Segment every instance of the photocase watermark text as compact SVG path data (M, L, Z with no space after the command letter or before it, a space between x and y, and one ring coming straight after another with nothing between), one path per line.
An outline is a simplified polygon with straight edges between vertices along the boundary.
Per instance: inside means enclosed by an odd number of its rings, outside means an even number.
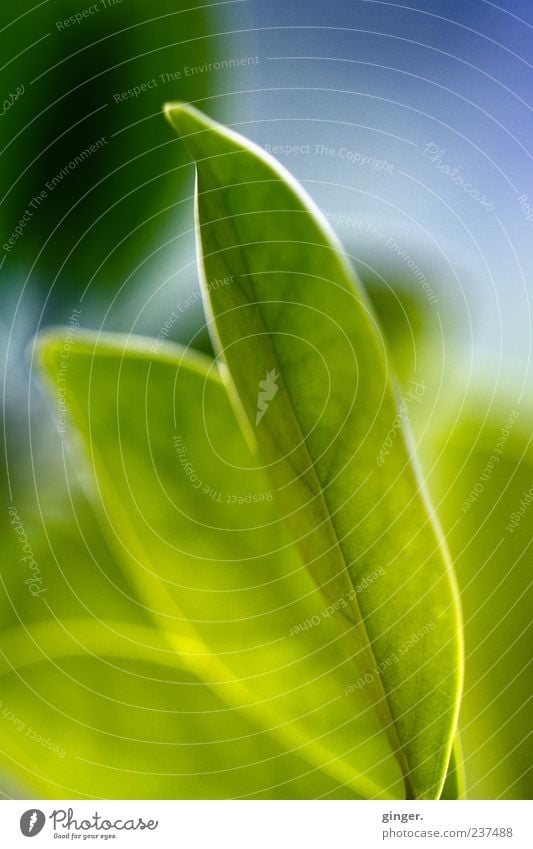
M22 96L25 92L25 86L22 84L16 87L14 92L10 92L4 100L2 104L2 110L0 113L0 117L3 117L15 104Z
M30 593L33 597L38 597L46 592L46 588L43 584L43 577L39 566L34 556L33 550L16 506L9 506L8 511L11 525L18 538L23 551L23 555L20 560L32 574L23 581L27 585Z
M433 142L429 142L424 147L422 155L435 165L440 172L449 177L450 181L454 183L458 186L469 196L478 202L484 208L489 211L494 211L496 208L494 203L487 198L486 194L476 188L462 175L460 166L452 166L445 161L446 150Z

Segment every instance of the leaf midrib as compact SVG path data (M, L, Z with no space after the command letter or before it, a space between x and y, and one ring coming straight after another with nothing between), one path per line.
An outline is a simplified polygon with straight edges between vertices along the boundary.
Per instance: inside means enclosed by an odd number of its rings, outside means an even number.
M328 528L333 539L333 556L340 566L338 574L348 578L350 589L354 588L339 534L324 488L321 483L314 460L311 454L290 394L285 383L284 373L264 317L260 301L257 297L254 274L250 269L244 252L240 251L240 256L255 297L255 305L274 361L281 377L292 415L295 424L308 461L308 469L316 486L316 493L323 508L320 512L324 515L324 523ZM406 793L406 798L416 798L410 777L411 770L407 753L398 732L394 715L379 669L379 660L375 653L372 640L366 627L363 615L355 597L350 592L355 627L363 637L363 646L355 646L358 652L363 651L363 656L367 658L369 669L373 672L375 668L378 674L373 677L374 690L379 697L377 710L378 714L383 712L384 728L403 774ZM235 216L225 202L224 193L219 193L220 205L225 213L224 220L231 230L234 237L234 248L240 249L241 241L233 222ZM199 202L201 193L199 188L200 172L197 159L195 160L198 180L196 189L197 223L202 250L202 259L204 256L202 230L199 213ZM218 247L220 255L224 263L224 252L215 234L211 237ZM219 348L223 354L223 346L217 330L216 334ZM231 377L231 371L228 366L227 372L237 394L237 388ZM217 190L216 177L213 173L216 188L207 190L207 194ZM202 164L209 169L208 159L202 159ZM350 641L354 643L352 630L349 630ZM323 587L317 580L320 589L325 595ZM248 300L247 295L239 284L241 291ZM208 222L211 227L217 220ZM302 208L303 213L310 214L306 209ZM310 571L314 572L313 566L309 564ZM335 252L335 247L331 244L330 249ZM291 187L287 186L288 191L292 191ZM300 202L299 198L295 195L296 200Z

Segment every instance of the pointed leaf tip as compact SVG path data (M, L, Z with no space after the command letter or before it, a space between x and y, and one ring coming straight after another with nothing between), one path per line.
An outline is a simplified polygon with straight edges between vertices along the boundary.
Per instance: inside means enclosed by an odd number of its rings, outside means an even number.
M185 102L177 101L164 104L164 114L173 128L181 138L192 158L197 162L212 155L209 138L213 132L217 133L226 129L190 104Z
M182 101L166 102L163 107L163 111L165 116L173 128L189 147L188 141L188 137L194 134L210 129L219 128L218 124L192 105Z

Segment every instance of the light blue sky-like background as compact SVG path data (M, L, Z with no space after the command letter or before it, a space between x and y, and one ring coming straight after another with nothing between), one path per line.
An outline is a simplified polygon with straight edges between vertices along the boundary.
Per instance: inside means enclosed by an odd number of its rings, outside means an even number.
M413 2L402 4L356 0L328 3L305 0L261 2L254 0L246 5L247 25L239 28L239 12L234 7L230 16L237 29L249 29L235 37L243 55L257 54L260 62L237 76L243 90L222 90L225 111L232 113L240 129L262 145L310 145L312 151L279 156L281 160L305 185L323 210L329 213L353 255L381 270L387 263L402 265L376 234L367 232L368 223L387 238L392 237L434 283L441 296L452 298L467 325L475 354L521 370L529 358L531 335L531 284L533 268L533 224L527 221L518 199L525 194L533 206L533 170L531 166L532 20L530 3L448 2ZM459 175L495 208L489 210L443 173L424 151L429 143L443 151L440 164L459 169ZM344 149L392 164L379 170L363 164L353 164L338 154ZM333 155L315 154L315 144L335 149ZM364 222L363 228L341 225L344 217Z
M430 307L442 323L441 354L458 369L504 388L512 383L520 390L530 366L533 260L533 228L518 200L525 195L533 210L532 115L533 7L525 0L511 0L503 5L482 0L411 0L401 3L374 0L229 0L211 5L206 43L213 63L245 58L237 68L202 68L209 94L197 105L265 147L296 146L305 149L278 157L304 185L335 227L357 265L393 279L399 277L419 291L421 285L409 264L415 264L437 295L439 303ZM114 279L109 289L90 285L83 309L83 326L157 336L176 303L198 290L193 221L193 165L188 166L185 192L176 180L176 213L152 242L141 230L131 238L143 247L135 272ZM82 289L96 271L87 255L80 279L73 280L68 264L57 282L42 262L20 264L27 237L4 262L1 349L11 333L8 375L12 376L14 397L24 381L19 372L25 346L38 329L50 323L66 323ZM138 98L141 120L125 125L123 104L107 104L117 131L113 144L120 146L142 135L149 151L152 136L147 129L165 127L160 108L164 101L184 96L179 84L158 85L154 100ZM166 73L181 67L178 18L152 41L147 28L144 47L155 55L157 70ZM172 338L187 342L204 321L199 300L172 329ZM126 6L100 20L107 36L124 25ZM143 83L134 44L123 86ZM54 312L41 312L48 288L61 291L63 300ZM133 197L120 208L105 210L110 229L135 201ZM106 174L105 154L89 163L96 183ZM472 197L442 169L455 172L487 202ZM37 189L50 177L46 158L41 158L43 172L34 178ZM43 44L42 68L54 64L44 49L57 43L56 34ZM66 255L71 247L67 231L58 235ZM165 144L181 146L168 127ZM440 150L435 162L424 150ZM20 62L20 79L24 79L24 53ZM392 238L398 249L386 246Z

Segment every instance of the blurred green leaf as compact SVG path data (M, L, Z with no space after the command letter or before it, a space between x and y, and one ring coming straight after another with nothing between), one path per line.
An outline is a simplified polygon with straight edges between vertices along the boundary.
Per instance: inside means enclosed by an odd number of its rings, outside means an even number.
M440 798L446 800L457 800L465 798L465 779L462 747L461 747L459 735L457 734L454 740L446 778Z
M79 486L80 455L46 437L44 445L38 441L45 419L42 409L32 440L32 479L11 475L12 497L8 493L6 473L0 475L2 506L0 621L2 645L0 664L0 743L5 790L11 798L96 798L222 798L243 796L274 798L318 796L353 797L353 793L292 752L282 749L267 730L251 725L242 714L226 706L184 666L130 584L125 579ZM32 587L39 592L33 595L27 580L32 575L43 581ZM28 544L35 570L23 559Z
M338 245L318 211L291 177L255 146L186 105L170 103L166 108L168 118L185 140L197 164L197 211L206 300L214 318L212 328L238 396L237 404L251 444L256 443L283 507L284 515L304 560L330 602L349 599L344 611L351 628L343 633L371 680L375 704L403 771L407 796L438 798L445 778L458 708L461 666L457 601L449 562L413 461L373 315ZM384 573L361 594L353 591L363 577L377 567Z
M531 442L531 408L523 404L480 396L469 400L466 407L444 400L437 416L440 426L429 432L424 444L426 466L434 469L428 481L434 494L456 567L464 614L465 646L465 683L460 718L461 739L464 755L467 798L530 798L532 790L530 733L531 699L530 630L531 592L531 519L529 515L533 477L533 454Z
M275 742L269 731L249 723L241 713L227 708L210 689L187 670L121 572L80 489L76 474L79 455L70 458L63 448L44 459L41 455L41 446L32 441L35 493L28 481L17 480L11 501L2 475L2 568L0 600L1 651L0 744L8 794L13 798L98 798L227 798L233 796L263 798L353 797L354 793ZM29 545L38 574L23 559L23 545ZM33 596L26 578L32 575L44 579ZM48 455L53 444L47 439Z
M501 533L533 481L529 422L533 415L527 408L514 420L514 404L500 396L494 401L467 383L460 364L447 357L445 380L434 381L447 387L416 409L413 424L420 443L430 486L446 529L457 572L465 620L465 686L460 717L461 736L459 782L455 781L454 754L441 798L510 798L531 798L529 708L531 685L529 639L530 617L530 526L526 519L510 532ZM442 358L434 337L425 344L433 317L420 296L418 307L404 303L402 286L396 282L391 290L371 281L369 288L396 369L410 362L415 352L419 371L437 373L435 366ZM511 629L511 648L502 650ZM406 312L398 310L397 294ZM417 325L413 312L419 314L422 324ZM413 327L414 339L410 339L409 327ZM439 308L448 313L448 304Z
M280 748L269 733L250 724L240 712L229 710L208 687L182 666L176 653L163 645L152 628L133 628L122 621L64 620L4 632L6 649L0 662L1 697L0 706L0 734L4 766L24 781L34 797L57 798L229 798L241 796L259 798L304 798L325 795L340 799L350 794L320 771L312 769L298 754Z
M107 534L142 600L189 673L208 683L216 696L229 706L238 707L247 722L270 733L286 751L292 751L308 764L307 771L319 769L351 796L398 798L402 793L402 777L384 732L372 707L369 687L353 684L366 671L350 658L334 622L335 611L325 611L324 601L300 562L277 511L269 481L247 448L213 361L172 346L154 346L154 341L80 334L70 349L66 397L70 415L82 437L95 472ZM50 332L39 339L39 355L54 393L64 337Z
M2 628L11 629L22 623L27 626L50 619L60 621L64 618L94 618L100 621L123 618L141 625L149 624L151 620L135 592L125 579L84 495L80 490L70 463L63 468L58 461L54 477L45 478L34 454L35 489L28 480L25 487L18 482L11 501L7 499L2 519L2 546L4 565L1 576L0 621ZM34 575L38 581L33 585Z
M393 371L403 386L408 386L410 381L415 380L422 372L420 359L429 334L439 332L439 323L427 299L422 292L415 289L404 281L389 274L386 278L367 274L361 275L361 282L369 298L383 332Z

